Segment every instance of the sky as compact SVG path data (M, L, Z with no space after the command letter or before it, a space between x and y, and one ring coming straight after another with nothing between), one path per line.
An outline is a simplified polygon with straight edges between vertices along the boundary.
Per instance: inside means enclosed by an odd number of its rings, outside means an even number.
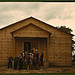
M21 20L27 18L31 16L36 18L49 24L55 27L57 26L61 27L59 26L65 26L70 28L74 31L71 33L75 35L75 2L0 2L0 28L2 28L9 25ZM74 39L75 41L75 36Z

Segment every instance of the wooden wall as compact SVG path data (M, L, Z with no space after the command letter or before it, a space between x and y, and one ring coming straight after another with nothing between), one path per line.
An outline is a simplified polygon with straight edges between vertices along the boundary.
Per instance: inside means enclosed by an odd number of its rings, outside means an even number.
M31 18L29 19L27 19L27 20L16 23L10 26L0 30L0 65L7 65L7 60L10 54L13 56L13 43L12 38L13 40L11 33L12 32L15 30L19 29L20 28L29 24L29 23L33 23L36 27L35 29L37 28L39 31L38 27L41 27L39 28L43 29L42 31L45 33L44 31L45 30L48 31L45 35L46 35L45 37L48 37L46 34L49 32L53 34L50 35L50 38L49 43L50 43L48 47L50 48L47 50L48 58L49 62L51 66L71 66L72 64L71 56L72 58L71 53L72 47L72 43L71 39L72 41L72 36L66 33L62 32L59 30L58 30L55 28L51 26L47 25L46 24L39 21L35 19ZM44 41L41 41L39 45L43 44ZM14 35L15 37L17 36L16 33L18 34L17 31ZM35 33L37 35L35 32L30 32L31 34L34 33L33 34ZM42 33L42 35L44 35L42 32L41 31L40 36L41 34ZM23 32L19 30L18 32ZM20 33L19 36L21 37ZM30 33L29 36L31 36ZM42 46L41 47L42 49Z
M29 24L29 25L22 28L14 32L13 35L15 37L49 37L49 32L46 31L32 24Z
M57 66L71 66L72 64L72 58L71 51L72 49L71 46L72 48L71 43L71 37L67 36L65 36L61 35L63 36L59 36L55 37L57 36L51 36L55 38L50 38L50 50L47 52L50 54L49 59L50 57L49 61L51 61L50 64L54 66L56 65Z

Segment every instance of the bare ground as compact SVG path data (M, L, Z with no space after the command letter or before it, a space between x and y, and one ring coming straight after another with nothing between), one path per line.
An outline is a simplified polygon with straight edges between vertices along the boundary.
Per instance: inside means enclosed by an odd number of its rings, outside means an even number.
M75 73L75 66L69 67L54 67L46 68L42 70L22 70L18 71L20 70L15 70L12 68L13 69L8 69L7 66L3 66L1 67L0 68L0 74L4 74L17 73Z

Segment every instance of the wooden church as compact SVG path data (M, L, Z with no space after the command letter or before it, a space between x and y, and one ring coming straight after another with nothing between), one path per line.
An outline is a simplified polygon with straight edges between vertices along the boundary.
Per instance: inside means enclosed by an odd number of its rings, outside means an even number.
M10 25L0 29L0 66L7 65L8 63L8 58L10 55L10 53L12 57L15 57L16 53L17 55L22 51L20 50L25 50L26 46L28 47L28 50L33 50L31 49L36 48L38 49L38 53L40 53L42 51L44 55L44 63L48 62L47 63L50 65L48 66L71 66L72 64L72 53L71 55L72 49L72 35L68 33L62 31L58 29L57 28L50 25L33 17L30 17L25 19ZM46 65L48 64L44 64Z

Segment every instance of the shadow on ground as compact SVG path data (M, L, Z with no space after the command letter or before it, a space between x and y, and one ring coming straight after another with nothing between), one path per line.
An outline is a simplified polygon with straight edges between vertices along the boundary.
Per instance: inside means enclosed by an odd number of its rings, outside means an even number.
M0 74L4 74L17 73L75 73L75 66L69 67L54 67L46 68L42 70L22 70L18 71L20 70L15 70L12 68L13 69L9 69L5 66L1 66L3 67L0 67Z

